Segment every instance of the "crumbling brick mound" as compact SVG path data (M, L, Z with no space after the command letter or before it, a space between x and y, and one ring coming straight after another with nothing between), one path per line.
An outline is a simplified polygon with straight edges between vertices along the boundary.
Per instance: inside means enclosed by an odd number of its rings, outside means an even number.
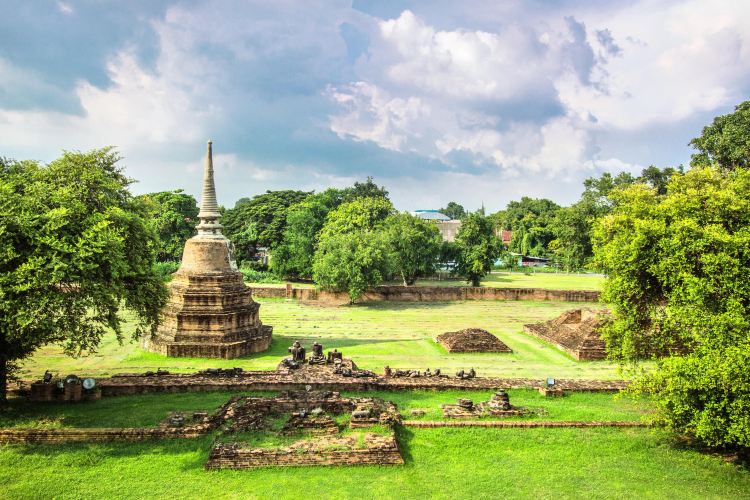
M485 330L476 328L469 328L460 331L443 333L436 338L436 341L442 345L450 352L495 352L510 353L513 351L509 347L492 334Z
M558 317L552 320L536 324L530 324L524 325L525 332L553 343L579 360L597 360L606 358L606 345L600 334L601 329L610 317L610 312L606 310L595 310L587 308L565 311Z
M330 466L353 465L400 465L404 463L396 442L395 435L380 435L369 433L364 433L358 436L345 435L337 436L328 436L299 441L287 447L277 448L249 448L240 443L220 443L214 446L205 467L209 469L231 468L236 469L270 466L315 466L326 465Z

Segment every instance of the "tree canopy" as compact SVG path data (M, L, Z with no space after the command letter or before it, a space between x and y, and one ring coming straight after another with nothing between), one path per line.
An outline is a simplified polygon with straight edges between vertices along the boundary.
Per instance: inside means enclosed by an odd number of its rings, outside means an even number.
M432 222L423 220L408 213L401 213L389 217L385 223L385 235L393 271L399 275L403 281L404 285L413 285L418 277L434 273L434 267L440 254L442 240L437 226Z
M380 284L386 277L389 272L389 253L382 228L386 219L394 212L391 202L381 197L364 197L341 205L329 213L325 223L319 234L318 246L314 257L313 268L314 279L324 290L347 291L351 301L357 300L366 288Z
M250 199L244 198L237 201L234 208L226 210L222 216L221 222L225 229L225 233L235 246L237 260L251 260L259 247L274 248L281 243L286 225L287 213L289 207L302 201L309 196L311 192L291 190L269 191Z
M382 226L384 220L394 213L394 208L389 200L379 197L363 197L343 204L329 213L320 234L321 239L330 235L348 233L359 230L371 231Z
M750 297L750 171L742 169L727 174L715 166L694 168L686 173L672 176L665 195L659 197L657 190L644 184L635 184L614 194L615 208L598 222L595 231L596 259L609 275L605 285L603 299L613 307L615 316L604 332L611 356L625 362L668 353L682 354L658 361L658 370L640 379L637 387L654 395L659 409L658 419L669 427L690 435L712 446L750 446L750 423L747 411L750 406Z
M736 168L750 168L750 101L746 101L735 107L735 112L714 118L712 125L705 126L700 136L691 140L689 144L699 151L692 156L691 166L717 165L721 170L732 170Z
M492 221L479 213L468 214L464 219L456 237L455 243L457 248L457 272L474 286L479 286L481 279L489 273L495 260L499 257L501 244L495 236Z
M284 277L311 279L313 274L313 260L317 247L318 235L323 226L330 211L336 208L343 202L345 194L343 190L331 188L323 192L312 195L301 202L290 207L287 213L286 225L281 244L276 247L273 253L272 266L275 273Z
M541 257L548 256L548 243L554 239L554 234L551 227L555 214L561 207L549 199L536 199L523 196L520 201L511 201L507 206L504 212L504 219L499 223L502 229L508 229L513 231L512 237L509 248L511 252Z
M143 201L149 213L149 221L158 236L157 260L161 262L174 261L179 261L186 241L195 234L195 228L198 222L197 217L199 211L194 197L179 190L145 194L137 197Z
M440 212L454 220L459 220L463 218L467 213L463 206L455 202L451 201L445 207L440 209Z
M137 319L136 335L152 333L157 327L160 309L166 303L167 291L153 267L158 243L155 232L146 220L148 210L142 201L133 198L127 189L131 181L123 176L117 165L119 157L113 149L105 148L84 153L66 152L58 159L45 166L36 162L3 160L0 164L0 397L5 398L5 380L8 364L26 357L45 344L61 343L67 353L74 355L95 350L105 332L112 330L122 340L121 324L118 313L123 306L132 311Z

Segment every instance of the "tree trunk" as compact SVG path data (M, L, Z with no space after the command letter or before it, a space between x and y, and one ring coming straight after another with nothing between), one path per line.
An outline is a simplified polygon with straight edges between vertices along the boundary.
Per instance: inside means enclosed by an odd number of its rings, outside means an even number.
M0 358L0 406L3 406L7 404L7 359L3 357L4 358Z
M478 278L473 278L471 279L472 287L479 287L480 285L480 279Z

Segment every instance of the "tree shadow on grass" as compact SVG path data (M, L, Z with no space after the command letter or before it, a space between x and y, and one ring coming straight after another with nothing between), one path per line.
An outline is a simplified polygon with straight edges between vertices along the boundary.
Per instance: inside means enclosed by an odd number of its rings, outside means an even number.
M414 463L414 460L411 449L411 442L414 436L413 431L406 427L398 424L395 429L396 439L398 447L404 461L405 465L410 465Z
M449 307L462 301L373 301L369 301L347 305L337 306L344 308L372 310L388 311L421 310L434 310Z
M149 456L180 455L194 455L189 458L183 457L183 469L203 469L214 440L213 433L198 438L151 440L139 442L74 443L60 444L56 445L44 444L8 445L17 451L20 455L32 456L53 461L62 455L70 455L66 458L70 466L79 467L95 466L105 459L114 459L136 457L142 456L147 460Z
M421 339L386 339L370 338L356 339L345 337L334 337L307 335L280 335L273 340L280 345L276 346L272 344L272 348L263 354L272 355L288 356L287 348L292 345L293 341L299 340L306 349L311 352L312 342L316 341L322 344L325 351L336 349L340 351L345 348L377 344L385 344L402 342L417 341Z
M668 433L659 440L660 443L671 447L679 451L694 452L704 455L714 456L725 462L732 464L746 472L750 472L750 450L746 449L712 448L701 444L689 437Z

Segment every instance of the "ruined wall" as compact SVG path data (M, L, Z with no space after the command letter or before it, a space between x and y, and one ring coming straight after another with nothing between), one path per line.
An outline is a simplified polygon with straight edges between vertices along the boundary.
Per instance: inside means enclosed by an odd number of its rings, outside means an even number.
M368 378L349 378L335 375L301 376L268 371L246 373L239 377L216 377L192 375L173 375L158 377L120 376L98 380L104 397L110 396L155 393L208 392L215 391L269 391L304 390L309 385L313 390L354 391L360 392L378 390L416 390L420 389L441 390L457 389L462 390L488 390L526 388L537 389L546 385L546 380L515 378L490 378L478 377L467 380L451 377L389 378L382 377ZM620 380L587 380L557 379L556 385L565 391L615 392L627 388L628 382Z
M243 448L233 444L219 444L213 448L206 464L206 469L233 468L247 468L267 466L356 465L396 465L404 463L397 446L394 436L381 436L375 437L369 436L365 443L365 447L360 449L347 449L343 450L333 449L275 448L266 449L260 448Z
M398 285L376 287L366 290L360 300L364 302L373 301L402 301L423 302L446 301L485 300L523 300L546 301L592 302L599 302L600 292L596 291L562 290L553 290L529 288L456 287L409 287ZM348 294L344 292L330 292L307 288L297 288L290 286L284 288L274 287L252 286L253 296L264 298L281 298L296 299L302 302L315 302L331 305L349 304Z
M186 427L182 428L89 428L35 429L0 429L0 443L7 444L57 444L79 442L112 442L116 441L133 442L154 439L195 438L201 436L211 428L203 427Z

